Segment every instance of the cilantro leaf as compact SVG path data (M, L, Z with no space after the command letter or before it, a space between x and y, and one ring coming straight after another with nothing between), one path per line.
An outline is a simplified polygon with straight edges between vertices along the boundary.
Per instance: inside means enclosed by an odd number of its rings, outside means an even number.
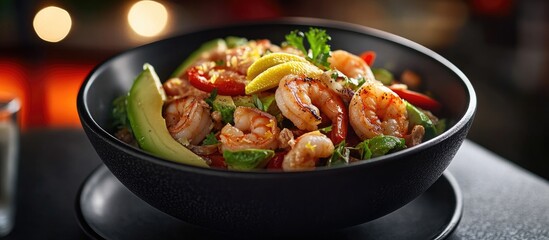
M316 28L310 28L308 32L304 33L300 31L295 30L286 35L285 37L287 44L288 44L298 49L306 55L307 60L308 60L315 65L323 69L329 69L329 63L327 60L330 56L330 47L327 43L331 38L324 30ZM307 50L304 44L304 38L306 38L309 46L309 50Z
M296 30L294 30L285 36L285 38L288 44L296 48L301 51L306 55L307 55L307 51L304 46L303 41L304 36L303 32Z
M203 144L201 145L214 145L219 143L219 142L216 137L214 133L212 132L210 132L203 141Z
M305 35L310 45L310 49L308 55L308 56L312 61L314 63L319 64L329 69L329 64L327 60L330 56L330 45L326 44L332 38L328 35L327 35L325 30L315 28L311 28Z
M346 145L345 141L343 141L336 145L333 153L328 161L327 165L330 166L344 165L349 163L350 159L349 158L350 154L350 150L344 145Z
M215 88L210 92L210 96L207 98L203 100L209 105L209 106L213 108L213 103L217 96L217 88Z

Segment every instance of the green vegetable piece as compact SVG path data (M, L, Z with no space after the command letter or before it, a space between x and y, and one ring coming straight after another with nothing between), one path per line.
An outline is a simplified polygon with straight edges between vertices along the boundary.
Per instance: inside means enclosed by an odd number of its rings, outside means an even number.
M335 81L343 81L344 85L349 88L356 91L358 89L367 81L364 77L356 78L350 78L345 75L341 72L337 70L333 70L331 76L331 78Z
M214 133L212 132L210 132L203 141L202 144L203 145L214 145L219 143L219 142L216 137Z
M327 166L332 166L345 165L349 163L350 150L345 146L346 144L344 140L337 145L335 147L334 151L331 156L327 163Z
M248 40L245 38L233 36L228 36L230 37L226 37L225 40L226 43L228 48L232 48L240 46L247 44Z
M389 71L387 69L379 68L372 68L372 71L374 75L375 79L381 82L385 85L390 85L394 78L393 74Z
M273 150L255 149L246 149L248 150L232 151L227 150L223 151L223 157L224 157L229 169L236 170L249 170L259 168L263 168L268 162L275 154Z
M252 95L253 102L255 107L260 110L263 111L265 111L265 107L264 107L263 103L255 93L254 95Z
M306 55L307 55L307 51L304 45L303 41L304 37L304 33L300 31L296 30L295 30L293 31L292 31L288 34L285 37L287 44L288 44L296 48L302 52Z
M131 131L131 127L129 123L128 116L127 118L126 103L127 95L123 95L114 99L112 103L113 108L111 113L113 118L112 125L114 129L118 129L127 128Z
M422 125L425 129L425 134L423 138L424 141L432 138L436 136L438 132L430 118L418 108L409 103L410 102L405 101L410 125L414 126L417 125Z
M275 94L271 94L263 94L259 96L259 98L263 104L264 110L266 112L274 116L275 116L280 113L281 113L276 103Z
M304 53L309 61L322 69L328 69L330 65L327 60L330 56L330 47L327 43L331 38L324 30L316 28L310 28L308 32L304 33L297 30L295 30L286 35L285 37L287 44L295 47ZM307 51L303 42L304 36L309 44L309 50Z
M406 148L405 139L392 136L385 135L381 135L371 138L372 139L367 139L357 145L355 148L359 150L361 157L361 159L365 160L380 156Z
M234 103L238 108L238 106L251 107L256 107L254 104L252 96L244 95L246 96L233 96L232 98Z
M188 67L192 65L195 61L201 57L203 53L208 52L214 49L219 48L226 48L227 45L224 39L215 39L204 43L196 50L189 55L176 69L171 75L170 77L178 77L185 73Z
M208 98L204 99L207 104L211 107L213 108L213 103L217 96L217 88L215 88L210 92L210 96Z
M255 107L265 112L269 112L273 104L276 100L275 99L275 95L273 94L263 94L259 95L255 94L251 96Z
M159 79L152 66L148 64L144 64L144 69L135 79L127 97L126 104L127 117L140 148L152 154L165 159L177 162L204 167L209 167L203 159L185 147L174 139L167 130L165 120L162 116L162 109L166 96Z
M222 121L225 123L229 123L233 124L234 122L234 112L236 109L236 105L235 105L231 96L227 96L217 95L212 105L214 110L220 112L222 117Z
M334 126L331 125L323 128L318 129L321 133L326 134L330 133L332 131L332 127Z
M435 124L436 134L437 135L438 135L445 131L447 127L447 119L439 119L437 123Z

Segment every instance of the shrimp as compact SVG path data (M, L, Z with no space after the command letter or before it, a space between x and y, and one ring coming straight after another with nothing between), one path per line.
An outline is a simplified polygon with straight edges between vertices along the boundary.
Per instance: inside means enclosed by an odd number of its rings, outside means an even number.
M314 169L319 158L330 157L334 150L334 145L330 139L318 131L312 131L302 135L295 140L291 149L285 156L282 165L283 171L308 170Z
M353 94L354 96L355 91L346 84L347 80L342 77L342 73L336 70L328 70L323 73L319 78L324 84L338 94L345 103L348 104L352 98Z
M273 45L269 40L264 39L260 40L251 40L244 44L230 48L225 44L220 44L219 47L211 51L201 55L199 59L195 62L194 66L202 65L204 66L213 65L224 69L228 69L239 74L246 74L247 70L252 63L268 51L271 52L277 52L281 51L280 47ZM212 67L205 67L206 70Z
M268 149L275 150L278 146L278 135L280 131L275 117L267 113L254 108L238 106L234 113L234 126L228 124L223 127L220 134L221 150L223 151L228 150L232 151L248 149Z
M163 113L168 130L172 137L184 145L190 145L188 144L196 145L200 143L212 129L213 125L210 115L209 106L202 100L196 97L190 96L176 99L167 103Z
M405 102L395 93L381 83L374 80L368 81L356 92L351 101L349 107L349 113L350 123L357 134L362 140L371 138L380 135L390 135L398 137L402 137L406 134L408 127L407 111Z
M328 117L332 123L332 129L330 137L335 144L337 144L344 140L347 134L347 126L348 118L347 109L339 96L319 80L293 75L288 75L282 78L275 93L275 97L277 105L284 117L288 118L296 127L302 130L313 131L317 129L322 120L320 111Z
M367 79L375 79L374 75L370 68L363 59L355 55L343 50L337 50L332 52L331 51L331 55L328 59L329 64L330 62L330 67L340 71L348 77L353 78L359 78L363 77Z
M173 98L179 98L187 96L199 97L197 98L202 99L208 98L209 94L194 87L187 81L179 78L172 78L163 83L163 88L167 96Z

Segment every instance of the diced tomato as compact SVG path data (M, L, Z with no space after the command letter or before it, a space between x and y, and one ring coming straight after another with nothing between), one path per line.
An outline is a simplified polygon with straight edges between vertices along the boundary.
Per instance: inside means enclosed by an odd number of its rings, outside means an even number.
M372 66L374 62L376 57L376 53L373 51L366 51L361 54L360 53L360 58L362 58L370 67Z
M245 83L236 79L231 78L226 75L221 75L214 80L216 81L210 81L211 75L206 71L201 71L196 67L188 69L187 73L190 84L199 89L206 92L211 92L215 88L217 88L218 94L223 95L232 96L245 95ZM236 71L233 75L237 75ZM229 69L225 71L230 71ZM241 77L245 78L244 76Z
M430 111L435 112L439 111L442 107L442 106L439 102L428 96L424 94L410 90L404 89L398 87L394 87L388 86L392 90L403 99L407 101L411 104L422 109Z

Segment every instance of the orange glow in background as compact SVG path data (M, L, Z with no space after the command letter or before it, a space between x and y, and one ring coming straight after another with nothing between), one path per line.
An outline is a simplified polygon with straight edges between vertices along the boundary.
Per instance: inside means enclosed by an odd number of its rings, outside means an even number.
M92 65L87 66L84 64L56 64L48 66L44 73L43 82L44 80L44 121L48 126L57 127L69 126L70 127L80 127L81 125L77 114L76 101L79 88L86 76L93 67Z
M29 116L29 88L26 81L26 77L21 63L17 61L9 59L0 59L0 94L18 97L21 103L21 108L19 117L22 129L26 128L28 124L27 120Z
M0 59L0 93L9 94L18 97L21 101L20 121L22 130L35 127L73 127L77 128L81 127L76 108L76 100L78 91L87 74L90 72L94 65L89 63L85 64L79 63L52 63L39 66L23 66L20 61L12 59Z

